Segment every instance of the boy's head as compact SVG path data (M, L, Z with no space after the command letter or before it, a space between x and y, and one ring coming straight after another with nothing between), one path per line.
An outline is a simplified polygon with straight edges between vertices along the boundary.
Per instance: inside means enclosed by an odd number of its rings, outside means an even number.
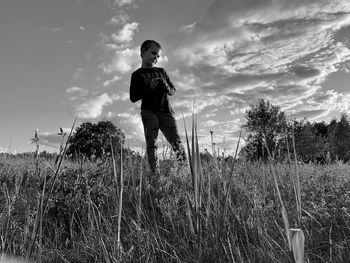
M141 53L142 63L142 67L151 67L155 65L160 55L159 54L161 49L161 45L157 42L153 40L147 40L143 42L140 49Z

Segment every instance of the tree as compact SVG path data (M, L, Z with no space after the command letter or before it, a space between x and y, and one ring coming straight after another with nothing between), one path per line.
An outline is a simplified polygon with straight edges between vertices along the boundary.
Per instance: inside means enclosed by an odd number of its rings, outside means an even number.
M308 161L317 162L325 162L327 153L329 149L327 126L324 122L317 122L311 123L305 118L299 121L295 120L294 121L292 126L290 123L289 127L290 133L293 132L296 151L298 159L304 162L310 162ZM288 142L291 147L293 142L292 143L291 137ZM290 155L294 156L293 151Z
M286 129L286 118L284 112L281 111L280 107L272 105L269 101L265 101L264 99L259 99L257 105L251 105L251 107L246 113L245 118L248 120L244 127L247 131L252 133L248 138L248 142L254 144L257 148L256 152L256 156L263 159L267 159L267 152L265 148L264 138L270 153L275 153L277 150L278 144L283 137Z
M124 144L125 138L125 134L110 121L101 121L96 124L89 122L82 123L76 130L74 134L71 138L69 142L69 146L67 150L67 154L71 155L75 158L82 156L87 158L91 160L93 158L100 158L111 153L111 138L114 153L118 153L120 151L121 143Z
M348 118L346 114L342 114L340 120L337 124L334 131L333 143L334 149L334 154L340 159L346 162L350 160L350 124Z

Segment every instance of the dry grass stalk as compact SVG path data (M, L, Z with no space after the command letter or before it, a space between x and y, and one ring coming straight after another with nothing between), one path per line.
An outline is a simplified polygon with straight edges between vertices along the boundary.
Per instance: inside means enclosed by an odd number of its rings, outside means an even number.
M65 155L69 142L70 138L71 138L76 121L78 116L76 116L72 125L72 127L66 143L62 154L57 167L54 175L52 181L51 187L47 195L46 200L43 205L42 208L42 218L45 216L46 210L48 206L49 201L58 176L62 161ZM36 238L38 234L38 229L40 228L36 225L40 223L40 220L36 220L34 223L33 232L33 237L30 243L29 244L26 255L26 260L30 259L34 243L36 242ZM37 213L41 213L39 208L37 212Z
M34 138L32 138L32 143L35 143L36 147L35 155L36 163L36 170L38 174L39 166L39 141L40 139L38 133L38 129L35 129Z
M233 179L233 174L235 163L236 158L237 158L239 146L240 145L240 141L242 134L242 125L240 131L240 132L236 148L234 157L231 168L229 181L227 187L225 195L225 200L223 213L223 217L225 217L227 211L229 195L231 192L232 185Z
M118 224L117 241L118 245L119 249L118 248L118 253L120 253L121 249L122 248L120 239L121 227L122 208L123 200L123 177L123 149L122 140L120 137L120 184L119 195L118 214Z
M44 182L41 194L40 207L39 212L38 210L39 216L39 257L38 262L41 263L42 247L42 243L43 233L42 229L43 223L43 217L44 199L46 183L46 176L44 176Z
M140 163L140 172L139 189L138 197L137 214L137 221L140 227L141 223L141 222L142 204L142 193L143 169L143 162L142 164L143 159L142 158L143 154L143 150L142 148Z
M294 257L295 262L298 263L303 263L304 261L304 243L305 239L303 231L300 228L301 228L302 220L302 216L301 211L302 213L301 200L301 189L300 180L297 161L297 156L295 143L294 132L294 127L293 125L292 138L293 146L295 171L295 177L293 181L293 186L295 190L298 219L298 223L299 227L298 229L290 229L292 237L292 249Z
M295 180L292 180L295 193L297 209L298 217L298 222L300 228L301 226L301 210L302 212L301 203L301 190L299 173L298 169L297 158L296 148L295 144L294 131L294 126L293 124L292 138L294 157L295 173L295 177L292 178Z
M117 185L118 203L118 209L117 234L118 254L118 261L121 262L121 255L122 245L120 240L121 224L122 210L123 198L122 200L123 194L123 149L122 138L120 138L120 172L119 183L118 182L116 167L115 157L114 154L112 140L110 136L111 152L112 156L113 166L114 177ZM119 186L119 188L118 189L118 184Z
M304 242L305 238L303 232L300 228L296 229L290 228L287 211L286 211L282 197L279 189L277 176L273 168L271 161L272 157L266 142L266 137L264 141L268 154L269 166L274 178L275 186L279 200L281 204L281 211L283 219L287 237L289 248L289 250L293 252L293 258L295 263L304 263ZM301 202L300 183L299 176L297 168L297 162L295 146L294 139L293 135L293 146L294 150L295 164L296 178L293 178L292 183L293 181L293 186L296 197L297 211L298 215L299 227L301 223Z
M291 243L290 224L289 223L287 211L286 211L284 203L279 189L277 176L273 168L272 159L271 161L272 157L271 154L266 142L266 138L264 138L264 144L268 154L268 162L271 172L273 175L275 186L276 192L281 205L281 210L282 216L284 223L286 234L289 248L290 250L292 246Z

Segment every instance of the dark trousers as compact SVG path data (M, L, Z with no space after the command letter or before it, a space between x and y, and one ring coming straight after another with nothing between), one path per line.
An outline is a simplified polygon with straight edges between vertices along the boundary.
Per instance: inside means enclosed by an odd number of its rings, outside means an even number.
M157 145L157 140L159 129L162 132L176 154L177 159L180 164L186 164L186 157L185 150L181 141L178 131L175 118L173 113L157 112L141 109L141 116L144 128L146 143L148 160L150 168L155 173L159 172L158 168Z

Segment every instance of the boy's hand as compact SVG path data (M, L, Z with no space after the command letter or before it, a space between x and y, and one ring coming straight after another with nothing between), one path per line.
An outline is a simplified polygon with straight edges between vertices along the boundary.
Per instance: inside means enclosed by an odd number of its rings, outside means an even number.
M170 89L169 85L165 82L163 78L156 78L151 80L151 89L154 90L156 89L164 92L165 93L169 93Z
M150 85L151 89L154 90L158 87L159 83L162 79L160 78L155 78L151 80Z

